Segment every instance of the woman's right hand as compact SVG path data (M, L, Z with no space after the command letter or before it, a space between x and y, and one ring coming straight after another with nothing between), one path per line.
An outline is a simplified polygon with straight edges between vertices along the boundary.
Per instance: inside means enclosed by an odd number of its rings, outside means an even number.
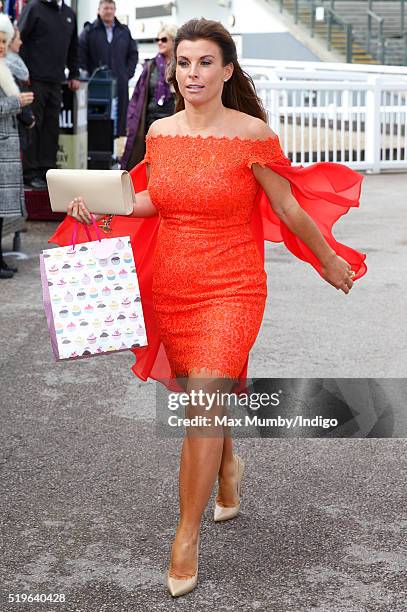
M67 210L67 214L75 219L80 222L90 225L92 224L92 219L91 214L86 207L85 201L81 196L74 198L75 199L69 203ZM93 215L96 221L100 219L105 215Z
M33 102L34 98L34 93L32 92L23 92L18 95L20 102L21 107L24 107L29 105Z

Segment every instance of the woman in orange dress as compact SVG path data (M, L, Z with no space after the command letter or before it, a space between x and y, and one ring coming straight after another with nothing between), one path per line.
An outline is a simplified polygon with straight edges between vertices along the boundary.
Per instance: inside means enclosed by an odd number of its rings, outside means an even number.
M132 349L137 359L132 371L142 379L153 378L172 388L175 380L182 380L185 390L229 391L247 375L248 356L261 326L267 293L266 274L264 268L264 240L283 241L291 252L314 267L322 278L348 295L355 280L366 272L365 255L336 241L331 232L332 224L351 207L359 204L361 175L344 166L334 163L318 163L306 168L293 167L282 151L277 137L267 125L265 112L248 75L243 72L238 62L233 40L221 23L201 19L189 21L178 30L174 48L174 59L168 78L177 91L176 115L153 122L146 138L146 157L131 172L137 194L132 217L113 217L110 226L111 236L131 235L139 281L149 346ZM173 544L167 584L172 595L177 596L192 590L197 583L200 522L215 482L219 481L214 514L215 521L235 518L240 509L240 486L245 462L233 452L231 436L222 427L213 429L211 436L199 435L200 428L188 427L183 443L179 476L180 518ZM69 205L67 217L49 241L69 245L74 220L92 223L83 198L79 197ZM189 405L186 416L197 413ZM79 241L88 239L83 231Z

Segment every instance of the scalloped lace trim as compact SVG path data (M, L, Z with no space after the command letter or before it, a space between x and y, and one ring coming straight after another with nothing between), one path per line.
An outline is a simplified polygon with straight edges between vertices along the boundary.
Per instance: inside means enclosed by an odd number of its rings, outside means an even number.
M238 136L231 137L225 136L221 136L213 135L203 136L199 134L195 135L191 135L187 134L185 135L177 134L173 135L169 134L158 134L154 135L150 135L146 136L146 140L148 139L165 138L173 139L177 138L186 139L193 139L208 140L212 139L222 141L226 140L231 142L236 141L253 143L254 142L261 142L278 141L279 139L278 135L268 137L267 139L252 139L242 138Z

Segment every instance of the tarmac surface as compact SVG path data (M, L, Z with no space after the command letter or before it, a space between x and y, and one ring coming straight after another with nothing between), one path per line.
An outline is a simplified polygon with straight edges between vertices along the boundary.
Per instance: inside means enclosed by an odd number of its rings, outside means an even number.
M178 517L178 463L182 440L158 438L155 431L156 382L142 382L129 371L135 357L129 352L58 364L53 359L42 303L38 255L57 224L29 222L21 243L26 258L18 260L19 271L12 280L1 281L1 392L0 517L2 533L1 592L0 611L144 612L173 610L235 612L398 612L406 609L407 440L397 438L397 427L405 424L405 415L400 411L392 439L237 439L235 448L246 462L241 511L237 519L219 524L212 521L215 487L202 522L198 587L191 593L173 600L165 587L165 574ZM292 256L283 245L266 245L269 296L262 328L250 356L249 377L294 377L407 378L406 206L407 174L366 175L361 206L339 220L334 236L367 254L368 271L347 296L321 280L312 268ZM390 400L406 406L406 385L396 388L390 379L386 389ZM16 603L23 593L52 595L54 602ZM12 248L10 235L4 242L5 250Z

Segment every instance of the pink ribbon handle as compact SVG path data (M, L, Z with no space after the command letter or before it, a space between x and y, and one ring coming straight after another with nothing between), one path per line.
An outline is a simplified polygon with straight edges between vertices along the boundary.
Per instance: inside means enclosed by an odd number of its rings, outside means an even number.
M73 229L72 238L72 249L75 249L78 231L79 223L75 218L75 224ZM91 212L90 214L92 219L92 223L94 228L99 242L101 242L102 239L101 234L99 228L96 223L95 217ZM93 241L89 230L87 224L82 224L84 227L87 236L89 241Z

